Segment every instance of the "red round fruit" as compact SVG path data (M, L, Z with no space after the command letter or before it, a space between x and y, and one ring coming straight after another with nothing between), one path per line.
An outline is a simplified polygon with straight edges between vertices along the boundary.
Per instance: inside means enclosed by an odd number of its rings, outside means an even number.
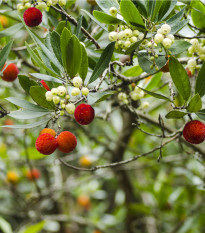
M45 134L41 134L37 139L35 144L36 148L41 154L48 155L52 154L56 149L57 147L57 141L52 135L48 133L43 133Z
M48 87L48 86L44 80L41 80L40 82L44 88L48 91L52 90Z
M86 125L92 122L95 116L95 112L91 105L85 104L81 104L77 106L74 113L75 120L80 124L82 125Z
M36 180L40 178L40 174L41 175L39 170L35 168L34 168L31 170L27 171L26 175L29 180Z
M192 77L192 73L187 66L186 71L188 76L191 77Z
M13 82L17 78L19 71L16 65L12 63L10 64L6 67L7 64L4 65L2 71L5 67L7 68L3 71L3 75L2 78L4 81L7 81L7 82Z
M77 140L75 136L71 132L67 131L64 131L60 133L57 138L58 149L63 152L66 153L68 153L74 150L77 144Z
M187 141L192 144L197 144L202 143L205 139L205 124L197 120L193 120L193 121L188 122L185 126L183 130L183 135L186 141Z
M34 7L30 7L32 8L29 8L25 11L23 16L25 24L30 27L34 27L39 25L42 21L42 12L38 9Z

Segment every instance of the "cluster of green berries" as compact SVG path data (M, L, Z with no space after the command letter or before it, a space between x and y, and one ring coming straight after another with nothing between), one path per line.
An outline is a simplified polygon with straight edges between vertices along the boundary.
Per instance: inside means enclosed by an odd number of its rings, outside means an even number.
M53 101L54 104L57 105L60 110L60 115L64 115L64 110L70 114L73 114L75 110L75 104L71 102L69 102L70 98L70 96L65 86L59 86L56 88L52 88L51 91L47 91L45 94L46 100L49 101ZM89 89L86 87L82 87L82 79L79 77L75 77L72 81L74 86L71 92L71 96L77 96L81 94L86 97L89 93Z
M42 11L47 9L47 7L50 7L51 5L55 6L53 5L60 4L58 5L62 6L66 5L66 0L38 0L33 2L35 3L30 3L30 0L20 0L21 3L17 4L17 10L20 12L25 10L31 7L35 7L40 10Z
M163 24L157 31L157 33L154 37L154 42L157 44L162 44L166 49L170 48L172 44L173 44L175 40L174 35L168 33L172 32L171 31L171 29L170 25L166 24Z

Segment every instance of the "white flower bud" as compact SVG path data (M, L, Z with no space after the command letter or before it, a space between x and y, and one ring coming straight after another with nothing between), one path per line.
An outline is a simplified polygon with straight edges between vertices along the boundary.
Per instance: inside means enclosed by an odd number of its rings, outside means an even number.
M112 16L116 16L117 12L117 9L115 7L111 7L109 10L109 12Z
M168 38L164 38L166 39L163 39L162 43L165 48L170 48L172 43L172 41Z
M38 2L38 4L36 6L37 9L41 10L45 10L47 7L47 6L45 2Z
M73 80L73 85L76 87L80 87L82 84L82 79L79 77L74 77Z
M131 99L135 101L139 99L138 93L134 92L136 91L131 91L130 94Z
M72 90L71 95L74 96L78 96L80 93L80 89L76 87L75 86Z
M47 101L52 101L53 99L53 95L51 91L47 91L45 94L45 96Z
M195 58L194 60L193 58L189 60L187 64L189 69L195 69L197 64Z
M144 34L142 33L141 32L138 36L139 40L142 40L144 38Z
M194 49L193 46L191 46L188 48L188 52L189 54L193 54L194 53Z
M89 93L89 89L85 87L84 86L81 90L82 95L87 96Z
M191 43L193 47L197 47L199 44L198 40L196 39L191 39L190 42Z
M122 31L118 33L118 38L121 40L125 40L126 39L126 35L125 35L124 31Z
M167 24L163 24L161 27L162 34L166 35L171 31L171 27Z
M70 114L73 114L75 110L75 105L71 103L70 103L66 105L65 107L66 111Z
M134 36L138 37L139 35L139 31L138 30L134 30L133 32L133 36Z
M130 29L125 29L124 32L127 38L130 38L132 35L132 30Z
M125 41L123 47L124 49L125 47L125 49L130 47L131 43L130 41Z
M66 88L64 86L60 86L57 88L58 92L59 97L60 96L64 96L66 93Z
M57 96L54 96L53 99L54 104L57 104L55 105L59 104L60 100L61 99Z
M60 6L65 6L66 4L66 0L59 0L58 2Z
M25 6L26 10L27 9L31 7L31 4L30 3L26 3Z
M51 91L53 95L58 95L58 89L56 88L52 88Z
M66 95L66 100L69 100L70 98L70 96L68 95Z
M149 41L147 44L148 47L151 47L152 45L151 41L150 43Z
M204 61L205 59L205 54L201 54L203 55L200 55L200 59Z
M170 34L169 34L165 37L168 38L172 41L172 45L174 43L174 39L175 41L174 35Z
M126 93L121 92L118 94L118 98L121 102L122 101L124 100L128 98L127 97Z
M118 38L118 33L114 31L112 32L110 32L109 35L109 40L112 41L116 41Z
M130 42L133 43L137 42L138 38L137 40L137 37L133 36L130 38Z
M157 32L157 34L162 34L162 30L160 29L158 29Z
M147 102L143 102L141 105L142 110L143 109L147 109L149 106L149 102L145 101Z
M47 2L47 6L51 6L53 4L52 0L47 0L46 4Z
M165 37L161 34L156 34L154 38L154 42L158 44L162 42L164 38Z
M65 104L61 104L61 108L64 109L65 109L66 104L65 106Z
M20 3L21 4L17 4L17 9L19 12L24 10L25 9L24 5Z

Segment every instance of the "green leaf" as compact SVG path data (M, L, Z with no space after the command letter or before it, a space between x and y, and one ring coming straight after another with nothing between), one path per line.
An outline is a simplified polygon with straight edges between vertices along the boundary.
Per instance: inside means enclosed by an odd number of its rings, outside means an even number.
M186 71L182 65L177 59L172 56L171 56L169 60L169 66L170 74L175 85L178 91L185 101L187 101L189 98L191 94L191 88L189 79Z
M158 18L158 14L161 7L163 3L163 1L161 0L156 0L152 1L154 0L149 0L149 3L153 4L152 3L152 2L156 2L154 6L154 10L153 7L151 8L153 9L152 12L151 16L151 20L156 22Z
M56 57L61 64L63 65L61 53L60 44L60 36L57 32L53 31L51 34L51 45Z
M161 79L163 73L161 72L159 72L152 77L151 78L151 79L148 83L146 87L146 90L151 91L152 89L157 87Z
M78 39L75 35L73 35L70 40L67 46L66 51L67 56L66 57L66 66L67 72L71 78L75 76L78 72L80 68L81 62L80 62L82 57L81 52L81 45Z
M96 65L93 72L91 77L90 78L89 83L90 83L94 82L97 78L101 76L105 69L107 68L112 57L112 55L114 51L115 46L115 42L110 43L107 47L106 47L101 55L101 56Z
M39 67L44 69L52 75L56 77L59 75L52 70L47 67L40 59L35 53L29 46L27 43L28 42L25 42L27 49L31 57L39 66Z
M31 86L38 86L38 85L35 81L28 79L30 78L25 75L18 75L18 79L21 86L26 92L26 93L30 93L29 92Z
M69 50L68 52L67 49L69 42L71 39L72 34L71 33L67 28L64 28L61 35L60 42L61 51L63 64L64 64L64 68L66 68L67 64L67 58L68 54Z
M103 29L108 32L108 29L102 24L97 20L87 11L83 9L81 9L82 12L86 14L97 24Z
M114 91L106 91L104 92L99 92L93 93L89 93L88 98L88 104L93 105L93 104L104 100L115 93Z
M139 12L135 6L132 2L131 0L121 0L120 5L120 11L126 22L131 26L136 25L134 24L140 25L144 27L144 23Z
M5 220L4 218L0 217L0 229L1 229L3 233L12 233L13 232L11 227L10 223Z
M45 80L45 81L49 81L62 84L63 82L64 84L64 81L49 75L37 73L30 73L30 75L38 79Z
M204 76L205 72L205 62L202 63L204 64L200 67L202 68L200 69L196 80L195 93L198 93L202 98L205 94L205 74Z
M16 119L22 120L26 120L40 117L46 115L50 113L50 111L46 112L45 111L43 112L32 111L24 109L20 109L20 110L10 112L10 113L7 115Z
M83 44L79 44L81 45L81 54L82 52L81 61L81 65L79 70L79 74L80 76L83 80L84 81L87 75L88 69L88 59L87 52Z
M47 112L48 110L37 105L31 103L25 100L22 100L15 97L7 97L9 98L4 98L11 103L12 103L18 106L32 111L43 112Z
M29 156L29 159L33 160L37 160L40 159L45 158L45 155L40 153L40 152L37 151L35 147L29 147L28 149L27 147L27 152ZM24 149L21 154L22 156L26 156L25 151Z
M36 86L32 86L34 87L31 87L29 92L33 100L39 105L47 109L54 110L55 108L55 106L53 102L48 102L46 99L45 94L47 91L42 87Z
M32 123L28 124L16 125L6 125L0 126L1 127L6 128L21 129L28 129L36 127L46 123L50 120L48 119L44 119L42 120L41 120L37 122L36 121Z
M106 13L95 10L93 12L93 16L100 22L106 24L112 24L110 25L116 24L120 24L121 22L122 21L117 18L107 14Z
M140 75L143 71L139 65L135 66L134 66L130 68L122 73L123 75L128 77L131 76L136 76Z
M201 29L205 29L205 7L202 2L198 1L192 1L191 4L192 9L191 11L191 15L193 23L195 26Z
M175 6L177 2L177 0L168 1L164 0L159 11L158 18L158 20L163 20L171 13Z
M169 52L170 50L172 55L176 55L181 53L187 50L191 45L189 42L182 40L176 40L173 45L169 48Z
M22 232L19 233L40 233L41 231L44 227L46 222L44 221L42 221L34 225L28 227Z
M200 119L205 120L205 109L200 110L199 112L195 113Z
M198 112L202 107L202 103L200 95L197 93L190 101L188 105L187 110L192 113L193 112Z
M148 94L154 97L159 99L163 99L168 101L171 102L171 100L165 96L164 96L160 94L149 91L142 88L138 86L139 88Z
M179 119L185 116L187 113L175 110L171 111L165 116L167 119Z
M0 38L14 35L18 32L20 31L20 30L23 26L23 24L21 23L17 23L19 24L16 24L4 30L0 31Z
M143 40L139 40L141 41L138 41L132 44L125 52L125 54L130 54L139 47L139 46Z
M153 66L152 70L150 67L153 63L154 62L150 61L148 54L144 52L140 52L139 54L138 52L138 60L139 64L144 71L149 74L152 74L156 72L155 68ZM156 59L155 60L157 65L159 69L160 70L167 62L167 60L165 56L160 56Z
M76 37L80 40L80 36L82 23L83 16L81 14L80 16L77 23L76 33Z
M188 24L189 20L190 19L187 19L183 20L174 25L171 29L171 32L169 33L174 34L176 33L180 30L186 25Z
M117 0L102 0L104 1L100 0L96 0L96 1L98 5L105 13L109 13L109 9L112 7L116 7L114 8L119 9L119 4Z
M1 71L7 59L11 49L12 48L13 40L12 41L8 41L10 42L1 50L0 55L0 71Z
M183 9L176 14L175 14L165 22L170 25L171 28L175 25L179 23L179 22L182 18L184 16L185 8L185 6Z
M63 21L59 22L59 23L56 29L56 32L61 35L65 27L66 29L67 27L67 31L68 29L71 33L71 26L69 21Z

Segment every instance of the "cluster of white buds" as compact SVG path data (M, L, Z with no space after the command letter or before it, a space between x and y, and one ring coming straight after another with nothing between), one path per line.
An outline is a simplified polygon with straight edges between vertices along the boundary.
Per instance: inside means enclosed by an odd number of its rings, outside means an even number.
M140 109L144 110L145 109L149 108L150 105L148 101L143 101L145 102L142 102L139 108Z
M56 6L54 5L59 4L61 6L65 6L66 4L66 0L38 0L36 1L32 4L30 0L19 0L22 2L18 4L17 5L17 10L20 12L25 10L31 7L35 7L42 11L48 9L46 8L52 6L50 5Z
M154 41L156 44L160 44L161 43L166 49L170 48L172 44L173 44L175 39L174 36L175 35L169 34L171 30L171 29L170 25L166 24L163 24L160 29L157 30L157 34L154 37Z
M89 93L89 89L86 87L82 87L83 80L79 77L74 77L72 81L73 83L74 88L72 89L71 94L72 96L76 96L80 95L80 93L85 96L87 96Z
M140 89L140 88L136 86L133 91L130 92L130 96L132 100L136 101L144 97L144 91Z
M192 75L197 67L197 63L195 59L196 58L192 58L188 60L188 61L187 65L188 69L191 71Z
M118 99L125 104L128 104L129 103L127 94L122 92L121 91L118 95Z
M117 9L114 7L111 7L109 10L109 12L114 18L117 14Z
M133 30L127 26L123 25L121 25L114 30L109 33L109 40L112 41L116 41L115 46L115 48L120 50L122 49L126 50L127 49L134 43L138 41L143 39L145 35L137 30Z
M199 57L201 60L205 60L205 51L204 40L201 40L201 41L195 38L190 40L185 40L191 43L192 44L188 49L188 51L190 55L194 55L199 56Z
M73 114L75 110L75 105L73 103L69 103L70 96L69 96L65 87L63 86L59 86L56 88L52 88L51 91L47 91L45 94L46 100L49 101L53 101L54 104L59 106L60 110L60 115L64 115L64 108L69 114Z

